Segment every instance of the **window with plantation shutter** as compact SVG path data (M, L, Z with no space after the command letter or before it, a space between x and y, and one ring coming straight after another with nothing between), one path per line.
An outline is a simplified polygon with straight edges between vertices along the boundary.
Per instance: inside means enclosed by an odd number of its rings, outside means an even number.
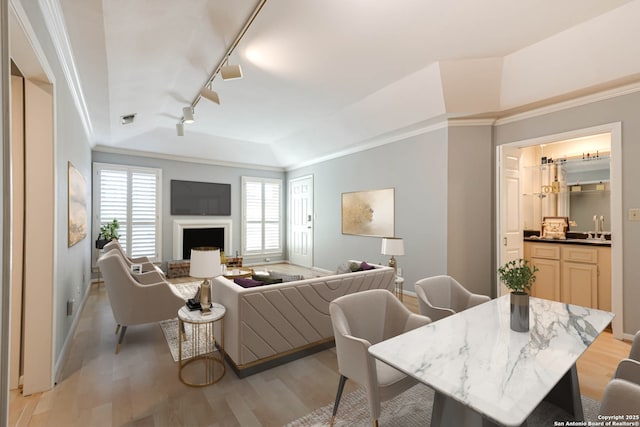
M242 214L243 218L242 231L242 246L244 255L282 253L282 247L282 181L277 179L242 177Z
M159 186L161 175L161 169L134 167L94 163L95 174L94 187L94 235L97 237L101 225L111 222L114 218L118 220L120 227L118 231L120 236L119 241L129 257L137 257L146 256L153 260L158 260L160 252L160 225Z

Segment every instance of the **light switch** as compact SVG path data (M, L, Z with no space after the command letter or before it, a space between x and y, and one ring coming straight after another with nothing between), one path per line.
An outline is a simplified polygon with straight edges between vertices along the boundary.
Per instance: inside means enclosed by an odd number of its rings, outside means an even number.
M631 208L633 209L629 209L628 213L628 217L629 221L640 221L640 209L636 208Z

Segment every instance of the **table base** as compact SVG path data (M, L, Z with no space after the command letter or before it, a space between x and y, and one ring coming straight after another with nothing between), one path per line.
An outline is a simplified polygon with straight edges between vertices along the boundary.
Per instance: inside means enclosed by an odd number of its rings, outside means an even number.
M209 355L200 355L181 362L179 370L179 378L182 383L189 386L202 387L214 384L222 379L226 371L226 367L221 355L207 354ZM202 378L201 382L192 381L185 377L198 378Z
M484 416L460 402L437 391L435 393L431 422L430 426L447 427L454 425L468 427L492 427L501 425L484 417ZM572 415L572 419L576 421L584 421L584 416L578 380L576 365L574 364L548 394L544 400L557 406ZM527 421L525 420L521 426L527 426Z

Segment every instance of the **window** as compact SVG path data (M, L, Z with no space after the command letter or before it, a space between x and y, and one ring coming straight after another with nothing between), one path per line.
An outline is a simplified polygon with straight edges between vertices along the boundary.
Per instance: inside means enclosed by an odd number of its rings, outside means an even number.
M282 181L277 179L242 177L242 214L243 218L242 231L242 244L243 254L257 254L282 253L281 220Z
M119 242L129 256L134 257L146 256L153 260L159 259L160 249L160 186L161 170L157 169L94 163L95 176L94 185L94 236L98 236L100 226L110 222L115 218L119 221Z

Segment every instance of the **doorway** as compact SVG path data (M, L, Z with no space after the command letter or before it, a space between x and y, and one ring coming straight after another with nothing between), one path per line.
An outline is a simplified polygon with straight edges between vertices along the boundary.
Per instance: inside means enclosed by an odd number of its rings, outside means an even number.
M622 227L623 215L621 186L622 182L621 151L621 123L617 122L599 126L509 143L496 147L497 189L497 239L499 243L496 253L497 264L496 269L509 260L504 253L514 253L512 247L510 252L504 252L503 243L509 241L505 230L513 231L513 218L508 216L504 212L518 212L517 232L518 239L521 243L525 221L522 215L525 205L522 199L522 183L519 184L518 197L512 197L514 192L505 185L506 179L510 171L509 164L505 159L508 153L513 154L514 150L588 137L595 135L608 134L610 141L610 199L611 263L611 309L615 316L612 325L614 338L623 339L622 270L623 242ZM498 279L497 284L497 295L501 294L500 283ZM522 249L520 249L520 257L522 257Z
M289 261L293 264L309 268L313 267L313 221L314 217L313 204L313 175L303 176L289 181Z

